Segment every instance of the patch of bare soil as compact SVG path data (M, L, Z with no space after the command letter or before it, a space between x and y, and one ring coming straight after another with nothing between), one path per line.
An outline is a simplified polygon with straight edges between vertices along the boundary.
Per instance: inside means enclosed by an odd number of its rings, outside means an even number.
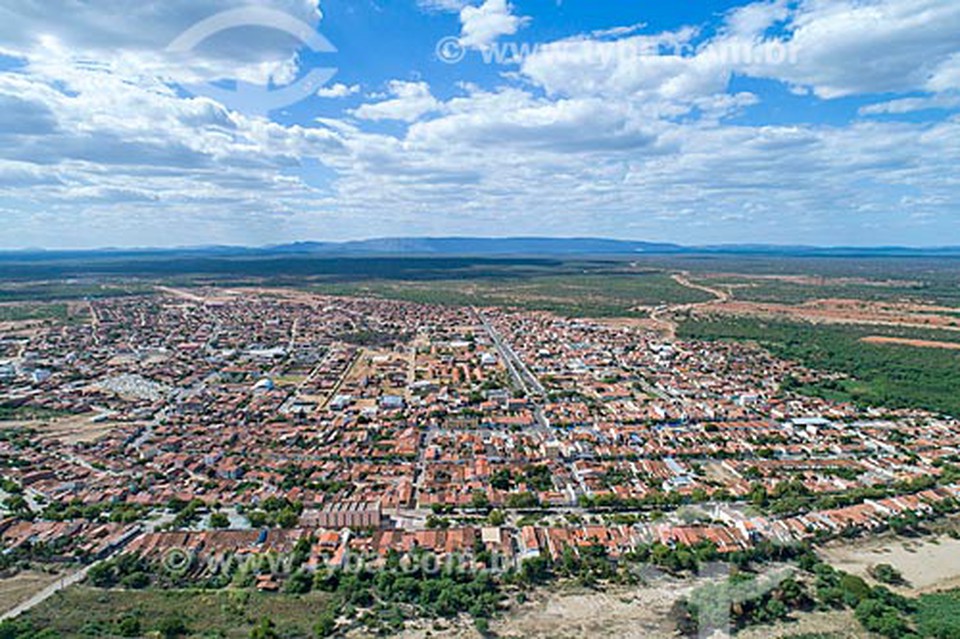
M590 321L599 324L613 328L633 328L648 331L660 331L664 327L662 321L649 318L590 318ZM648 307L639 307L633 310L649 311L654 309Z
M903 287L913 287L922 286L921 282L906 280L875 280L853 277L840 278L822 277L806 275L793 275L726 273L707 273L697 276L706 279L731 279L765 281L776 281L800 285L812 286L845 285L867 286L880 288Z
M499 637L506 639L591 639L597 637L606 637L622 639L653 639L675 637L675 625L669 614L673 604L681 597L689 594L698 585L698 581L663 578L647 586L625 587L612 587L604 592L562 586L540 591L524 604L515 606L507 615L491 622L491 630ZM404 639L424 639L428 637L439 639L473 639L480 636L466 619L456 623L441 622L439 626L429 622L421 626L409 629L400 636Z
M40 440L45 441L56 440L69 445L80 443L94 442L115 429L123 427L135 428L136 424L124 422L101 421L97 422L93 421L96 413L85 414L50 420L29 420L4 422L4 428L23 428L36 431Z
M590 591L553 593L524 605L517 612L493 627L503 637L556 639L571 638L604 637L641 638L674 636L674 627L669 617L671 607L681 594L689 594L693 583L678 582L651 587L617 590L603 593Z
M947 536L914 539L887 536L879 538L830 545L822 549L820 553L833 567L870 580L869 573L870 568L879 564L889 564L901 572L907 583L905 587L896 589L905 594L914 595L940 590L952 589L960 586L960 541Z
M60 579L60 575L30 570L25 570L10 576L0 576L0 612L7 612L53 583Z
M878 336L869 336L861 339L861 342L880 345L900 345L924 348L933 348L953 350L960 350L960 343L942 342Z
M909 304L888 304L842 299L821 299L798 305L736 301L721 302L710 306L711 312L792 320L829 324L857 324L934 329L960 331L960 320L950 315L940 315L935 307L920 306Z
M799 635L818 635L822 634L841 639L862 639L870 636L863 629L854 617L852 611L837 611L835 612L819 612L795 614L793 618L789 621L769 626L761 626L745 629L737 634L737 639L769 639L793 637Z

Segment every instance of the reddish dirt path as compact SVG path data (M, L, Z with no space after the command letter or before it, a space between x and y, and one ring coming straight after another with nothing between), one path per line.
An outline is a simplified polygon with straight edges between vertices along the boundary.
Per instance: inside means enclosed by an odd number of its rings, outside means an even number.
M953 350L960 350L960 343L930 341L878 336L869 336L861 339L862 342L881 345L897 345L910 346L924 348L935 348Z

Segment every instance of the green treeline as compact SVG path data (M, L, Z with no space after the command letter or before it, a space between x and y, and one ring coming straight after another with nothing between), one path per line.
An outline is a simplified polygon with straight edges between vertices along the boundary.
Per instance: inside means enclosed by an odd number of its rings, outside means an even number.
M960 334L932 331L901 329L867 326L832 326L762 320L753 318L710 317L686 321L681 325L680 336L687 339L752 341L759 344L777 356L796 361L811 368L846 375L849 379L828 380L814 385L806 385L787 379L786 388L829 399L851 401L859 404L897 408L921 408L960 416L960 351L941 349L863 343L862 338L872 335L944 341L959 341Z

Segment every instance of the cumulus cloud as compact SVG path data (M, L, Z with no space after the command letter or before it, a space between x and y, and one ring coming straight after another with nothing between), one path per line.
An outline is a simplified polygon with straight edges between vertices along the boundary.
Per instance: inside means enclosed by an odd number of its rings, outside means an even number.
M46 105L39 101L25 99L17 95L6 94L0 93L0 137L28 135L39 135L53 132L57 126L54 114Z
M214 102L200 98L180 98L176 94L148 90L102 70L74 70L69 78L55 82L23 74L0 73L0 112L13 114L18 128L2 126L3 193L11 201L48 203L50 210L98 203L122 206L124 202L156 202L172 207L189 202L238 207L252 199L275 198L277 202L309 195L302 185L276 182L274 175L298 164L301 156L326 157L344 153L337 135L327 130L283 126L229 112ZM19 118L18 112L34 114Z
M772 26L787 19L790 14L789 8L786 0L773 0L768 2L757 2L740 7L730 11L727 15L724 27L724 32L737 36L742 36L754 38L761 37L768 32Z
M787 27L789 43L797 53L795 64L754 64L748 70L751 74L780 80L811 89L818 97L834 98L858 94L928 90L941 91L960 87L956 70L960 28L960 3L944 0L804 0L794 12Z
M946 94L913 98L905 98L883 102L862 107L858 112L862 115L899 115L934 109L941 109L946 110L960 107L960 95L955 94L949 95Z
M360 93L361 89L359 85L346 85L342 83L337 83L327 87L320 88L316 93L317 97L328 98L343 98Z
M480 6L467 5L461 10L460 15L462 30L460 40L463 47L482 49L487 47L503 36L516 34L530 19L514 15L512 6L505 0L485 0Z
M663 238L683 227L686 241L918 242L950 231L960 199L960 183L952 176L960 159L960 120L949 115L926 121L898 121L897 115L933 108L956 110L960 58L956 3L946 0L817 0L757 2L729 12L713 30L697 24L658 34L629 24L544 44L496 79L442 88L436 79L389 82L384 93L351 110L335 112L337 102L322 103L324 116L301 126L242 116L209 99L184 97L171 83L183 76L160 46L209 13L237 6L225 0L174 0L128 7L126 14L111 0L57 12L24 0L11 0L12 18L0 27L0 48L26 62L0 75L0 193L9 244L51 244L50 227L76 227L70 240L82 244L239 242L246 243L341 235L514 233L603 235ZM730 88L737 75L775 80L826 99L847 95L870 96L876 101L848 123L824 126L811 122L772 126L730 118L762 99ZM292 43L243 32L244 37L214 39L200 47L188 73L206 78L244 68L245 77L289 80L298 70ZM482 48L525 24L506 1L421 0L421 7L460 13L465 46ZM269 0L309 22L320 18L315 0ZM314 92L325 99L360 95L360 85L335 84ZM136 33L141 22L153 29Z
M414 122L424 115L436 111L441 105L431 93L429 85L425 82L392 81L387 88L392 98L380 102L365 104L351 112L355 117L366 120L395 120L409 122Z
M960 88L960 45L955 34L960 33L960 4L941 0L806 0L793 8L782 0L749 4L729 12L717 35L703 41L695 28L607 41L582 37L546 44L524 60L520 71L549 91L565 95L599 93L678 99L700 97L723 90L734 74L777 80L827 99L852 95L916 91L944 92Z
M666 100L673 98L695 98L725 90L731 72L708 58L683 55L685 50L692 49L697 30L689 28L680 31L638 36L611 41L604 41L580 37L546 44L522 60L519 72L553 95L646 98Z
M305 25L311 32L322 16L317 0L269 0L245 7L229 0L168 0L163 2L135 3L114 0L86 3L61 0L39 3L28 0L12 0L4 5L3 19L0 23L0 53L45 66L95 62L131 77L153 76L182 81L209 81L221 79L238 79L261 84L269 82L286 83L296 74L296 52L304 45L297 36L276 27ZM171 46L186 34L196 33L199 38L184 51L171 50ZM244 38L218 37L222 28L224 33L234 28L234 23L242 23Z
M429 12L450 12L457 13L469 4L469 0L417 0L417 5L422 9Z
M552 101L537 99L522 91L508 90L495 93L477 92L450 101L443 107L447 115L411 126L407 142L429 146L457 145L460 149L490 149L537 150L565 153L592 151L617 151L650 146L656 141L655 125L646 123L630 105L610 103L597 98Z

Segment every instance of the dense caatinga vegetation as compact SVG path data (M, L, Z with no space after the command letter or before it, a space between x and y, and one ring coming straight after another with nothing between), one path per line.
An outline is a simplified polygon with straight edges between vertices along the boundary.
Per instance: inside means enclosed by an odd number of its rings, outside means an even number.
M681 325L680 336L687 339L748 341L757 343L778 356L798 362L815 369L847 375L845 379L830 380L814 385L804 385L788 380L787 388L832 399L853 401L860 404L898 408L922 408L960 416L960 351L944 349L865 343L862 338L873 335L943 341L960 341L960 332L899 329L871 326L836 326L720 316L689 319Z

